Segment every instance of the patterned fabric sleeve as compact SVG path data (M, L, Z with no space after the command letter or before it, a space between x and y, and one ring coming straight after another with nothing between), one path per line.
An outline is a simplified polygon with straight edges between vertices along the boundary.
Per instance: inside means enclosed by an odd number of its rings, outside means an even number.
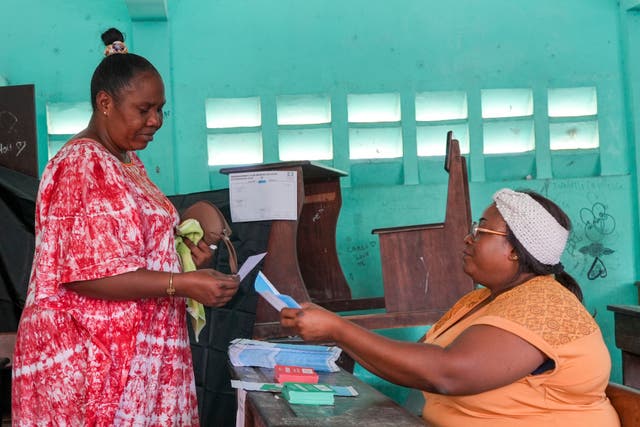
M40 283L48 283L39 289L41 298L56 294L58 284L82 280L90 280L131 271L145 267L145 260L141 253L143 235L139 227L140 222L135 208L136 202L124 184L121 168L114 159L102 150L87 144L79 144L69 150L68 154L51 163L49 174L56 179L43 179L40 204L41 213L40 250L35 261L35 272L49 273L50 277L40 277Z

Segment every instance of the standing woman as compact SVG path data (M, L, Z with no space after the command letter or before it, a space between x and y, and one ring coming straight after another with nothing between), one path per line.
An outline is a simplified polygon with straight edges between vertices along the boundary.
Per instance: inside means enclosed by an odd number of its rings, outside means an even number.
M564 269L560 261L570 230L570 220L555 203L536 193L502 189L493 196L494 202L484 212L478 223L474 223L464 241L463 266L465 273L483 287L464 296L428 331L424 343L401 342L382 337L312 304L303 305L303 309L282 309L280 322L286 327L291 327L306 340L334 341L369 371L394 383L423 391L426 399L422 415L429 425L440 427L529 427L552 426L591 427L618 427L620 420L605 394L610 374L611 362L598 325L581 303L582 295L577 283Z
M174 242L174 229L180 220L177 211L150 179L135 151L145 149L163 123L164 84L156 68L144 58L127 52L122 34L115 28L102 34L106 56L96 68L91 81L92 116L88 126L65 145L48 164L42 175L36 207L36 248L26 304L18 329L13 372L12 422L16 426L47 425L181 425L199 425L191 354L186 324L185 297L216 307L226 304L238 290L238 278L208 268L182 274ZM197 266L205 266L212 258L212 251L202 242L198 245L188 242Z

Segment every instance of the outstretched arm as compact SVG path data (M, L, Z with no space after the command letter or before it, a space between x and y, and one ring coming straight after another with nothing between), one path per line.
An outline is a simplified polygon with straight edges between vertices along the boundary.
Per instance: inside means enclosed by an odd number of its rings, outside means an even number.
M374 333L313 304L304 304L302 309L282 309L281 322L283 326L292 328L306 341L333 341L364 367L380 377L397 384L422 390L451 395L474 394L493 389L515 382L535 370L547 358L541 351L526 341L511 333L491 326L476 325L469 328L447 347L443 348L436 345L396 341Z
M94 280L81 281L65 284L69 289L81 295L89 297L113 300L129 300L142 298L161 297L168 296L167 291L171 277L171 273L138 269L140 270ZM207 306L218 307L225 305L237 292L239 284L239 278L235 275L227 275L212 269L202 269L191 272L183 273L173 273L172 283L175 290L175 296L179 296L191 298Z

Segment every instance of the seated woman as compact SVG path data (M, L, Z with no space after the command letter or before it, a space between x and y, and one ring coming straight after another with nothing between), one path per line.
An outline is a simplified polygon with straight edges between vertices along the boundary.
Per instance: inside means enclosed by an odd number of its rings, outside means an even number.
M465 248L462 254L465 272L483 287L464 296L429 330L423 343L400 342L378 335L313 304L303 304L303 309L282 309L281 325L292 329L306 341L333 341L364 367L380 377L403 386L423 390L426 400L422 415L427 423L434 426L566 426L597 427L620 426L617 414L605 395L612 363L598 326L581 302L582 296L579 286L564 270L560 260L570 231L570 219L555 203L536 193L503 189L494 194L493 201L465 238Z

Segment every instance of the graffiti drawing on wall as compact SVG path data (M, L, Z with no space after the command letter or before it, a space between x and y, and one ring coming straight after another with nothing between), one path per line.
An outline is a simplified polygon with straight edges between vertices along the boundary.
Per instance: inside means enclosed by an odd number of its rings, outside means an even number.
M607 212L607 206L599 202L595 202L590 209L583 207L580 211L580 218L583 224L584 230L584 235L589 243L578 249L583 254L588 255L594 258L593 262L588 271L587 276L589 280L595 280L599 278L605 278L607 275L607 270L602 257L613 253L613 250L604 246L603 241L606 236L611 234L615 231L616 223L614 217Z

